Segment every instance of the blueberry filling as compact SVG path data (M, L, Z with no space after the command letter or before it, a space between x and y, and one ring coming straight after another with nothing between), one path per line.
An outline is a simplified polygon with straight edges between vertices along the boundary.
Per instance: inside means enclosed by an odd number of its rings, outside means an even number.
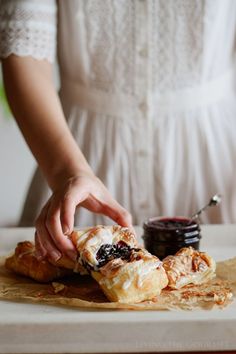
M120 240L117 244L113 245L109 244L105 244L100 247L97 253L96 258L98 262L98 268L102 267L103 266L110 261L117 258L120 258L129 262L131 256L132 250L139 251L139 249L131 247L124 242Z

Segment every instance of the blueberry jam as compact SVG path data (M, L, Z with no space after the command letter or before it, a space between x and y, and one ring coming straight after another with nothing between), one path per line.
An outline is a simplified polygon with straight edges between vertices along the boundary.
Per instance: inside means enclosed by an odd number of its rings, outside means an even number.
M120 258L129 262L130 260L132 250L138 251L138 249L133 248L128 245L124 242L120 240L117 244L113 245L109 244L105 244L100 247L97 253L96 258L98 261L98 266L99 268L103 266L108 262L114 259L119 258Z
M168 255L172 255L176 253L180 248L185 247L191 246L196 249L199 249L199 242L201 237L200 232L200 227L197 222L187 218L181 217L164 217L158 218L152 218L146 221L143 226L144 232L143 236L145 248L151 253L157 255L161 260Z
M149 224L150 225L156 226L160 228L171 229L178 229L192 225L197 223L194 221L190 221L189 219L181 218L163 218L159 220L151 220Z

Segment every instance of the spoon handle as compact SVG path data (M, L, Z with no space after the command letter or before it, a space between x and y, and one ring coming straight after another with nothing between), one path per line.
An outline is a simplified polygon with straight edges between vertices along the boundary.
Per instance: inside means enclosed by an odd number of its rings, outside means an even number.
M190 224L193 220L197 219L202 212L209 207L217 205L221 202L221 195L217 194L213 196L208 203L209 204L207 204L194 214L192 215L190 219Z

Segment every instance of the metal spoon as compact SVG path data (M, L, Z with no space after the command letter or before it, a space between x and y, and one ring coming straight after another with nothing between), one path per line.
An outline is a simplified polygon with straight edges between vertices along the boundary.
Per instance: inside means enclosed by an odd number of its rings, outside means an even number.
M189 223L190 223L195 219L197 219L202 212L209 207L218 205L221 201L221 195L217 194L213 196L208 203L209 204L207 204L196 213L191 216Z

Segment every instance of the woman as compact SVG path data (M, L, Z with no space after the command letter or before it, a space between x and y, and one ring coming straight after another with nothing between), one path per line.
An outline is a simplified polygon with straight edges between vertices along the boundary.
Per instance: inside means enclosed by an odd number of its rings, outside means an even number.
M15 117L30 148L37 160L43 175L37 169L32 182L22 218L22 224L31 224L43 206L36 223L37 235L36 240L39 257L49 254L57 260L63 252L74 258L75 253L71 244L63 235L72 231L76 207L83 206L91 212L80 207L75 221L79 226L106 223L105 215L122 225L131 227L131 217L127 210L132 214L134 224L140 224L148 217L155 215L190 215L206 202L217 191L225 197L221 208L216 208L203 217L204 222L236 222L236 189L234 180L236 149L236 93L234 87L235 65L236 3L232 1L219 1L95 0L43 1L23 0L19 1L2 1L0 14L1 42L0 48L6 92ZM56 44L61 83L59 98L53 85L52 70ZM47 183L52 191L51 198Z

